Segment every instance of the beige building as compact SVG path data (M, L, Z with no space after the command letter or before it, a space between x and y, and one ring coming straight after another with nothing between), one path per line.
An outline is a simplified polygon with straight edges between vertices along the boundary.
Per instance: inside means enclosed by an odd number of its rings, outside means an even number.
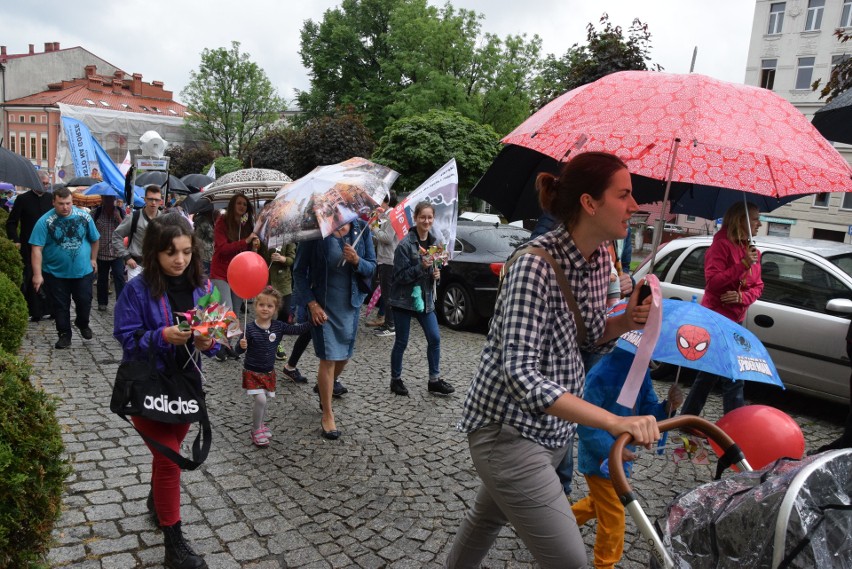
M818 79L826 82L833 66L852 55L852 42L842 43L833 35L836 29L852 32L852 0L756 0L752 31L746 69L745 84L771 89L789 101L809 118L826 103L810 86ZM807 196L762 216L764 227L760 231L775 235L852 242L852 194L827 193ZM838 143L837 149L852 164L852 147Z

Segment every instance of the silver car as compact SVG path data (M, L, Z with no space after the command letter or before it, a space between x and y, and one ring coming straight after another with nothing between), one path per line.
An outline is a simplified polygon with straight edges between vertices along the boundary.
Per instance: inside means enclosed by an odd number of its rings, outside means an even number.
M764 290L761 298L749 308L744 325L758 337L768 349L786 387L822 398L843 402L849 402L850 364L846 349L846 337L852 311L852 245L830 241L757 236L754 241L762 254L761 263ZM664 297L690 301L695 294L700 301L705 287L704 256L712 241L711 235L676 239L663 245L657 254L653 273L660 279ZM634 272L637 280L649 271L650 257Z

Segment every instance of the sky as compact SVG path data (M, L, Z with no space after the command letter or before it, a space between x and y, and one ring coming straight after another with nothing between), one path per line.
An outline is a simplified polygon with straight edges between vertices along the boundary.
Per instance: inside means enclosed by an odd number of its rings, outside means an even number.
M23 2L0 1L0 45L6 45L8 53L26 53L31 43L37 52L44 51L44 42L59 42L61 48L82 47L128 73L141 73L145 82L161 80L180 102L180 93L199 64L202 49L230 48L230 41L240 41L242 50L262 67L282 98L292 102L296 89L306 90L311 86L299 53L300 32L305 20L321 21L325 11L339 5L339 0L245 0L238 2L219 0L196 1L182 0L125 0L121 2L38 0ZM694 72L737 83L743 82L755 3L749 0L601 0L452 0L453 7L474 10L483 16L481 31L504 37L510 34L537 34L542 40L542 54L552 53L560 57L573 43L585 43L587 23L597 24L603 12L609 13L611 23L627 29L635 17L648 24L651 34L651 59L670 73L688 73L695 46L698 50ZM429 0L431 4L440 5L444 2Z

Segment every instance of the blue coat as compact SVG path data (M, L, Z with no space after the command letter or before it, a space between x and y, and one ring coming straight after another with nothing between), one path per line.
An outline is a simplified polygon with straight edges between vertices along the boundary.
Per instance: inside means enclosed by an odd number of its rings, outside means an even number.
M415 311L415 301L412 295L415 286L419 285L421 290L424 308L423 313L429 313L434 311L433 285L433 268L423 268L416 229L412 229L399 243L394 253L394 264L390 297L390 303L392 307ZM429 245L434 244L435 239L430 233L429 238Z
M646 372L636 403L636 411L617 404L617 400L634 358L633 354L621 349L615 349L600 360L589 372L586 378L584 400L619 416L652 415L659 420L666 419L665 402L660 403L653 388L650 373ZM579 439L578 452L578 469L582 474L610 478L601 472L600 467L603 460L608 458L610 450L615 440L611 434L601 429L578 425L577 431ZM629 463L624 463L625 473L629 476Z
M165 341L162 333L165 328L174 325L173 313L166 294L160 299L153 298L143 277L139 276L130 280L124 288L116 303L114 311L114 337L121 343L123 350L122 361L146 360L149 347L153 346L158 354L169 354L174 358L176 346ZM195 289L193 293L193 299L197 303L200 297L212 290L212 286L208 280L206 286ZM219 344L215 341L210 350L205 351L205 355L214 355L219 349ZM138 340L138 350L136 335L137 330L145 331ZM158 365L161 369L166 366L162 359L158 357Z
M336 239L330 236L324 239L303 242L298 246L293 271L295 304L298 309L303 311L309 302L316 300L322 307L326 307L329 247L339 247ZM354 246L360 260L354 271L364 279L371 279L376 267L376 260L373 242L369 229L363 221L355 220L346 239L349 243L354 242L362 232L366 232ZM363 303L367 293L360 292L354 274L352 275L350 302L353 307L360 307Z

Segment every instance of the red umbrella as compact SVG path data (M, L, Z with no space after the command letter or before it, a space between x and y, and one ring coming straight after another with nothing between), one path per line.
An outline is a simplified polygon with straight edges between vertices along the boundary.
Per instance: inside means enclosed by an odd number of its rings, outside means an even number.
M774 197L821 192L852 191L852 169L831 145L792 104L769 90L726 82L696 74L671 74L647 71L626 71L612 74L566 93L549 103L504 138L503 142L527 147L563 161L573 152L604 151L616 154L628 164L631 172L652 178L734 189Z

